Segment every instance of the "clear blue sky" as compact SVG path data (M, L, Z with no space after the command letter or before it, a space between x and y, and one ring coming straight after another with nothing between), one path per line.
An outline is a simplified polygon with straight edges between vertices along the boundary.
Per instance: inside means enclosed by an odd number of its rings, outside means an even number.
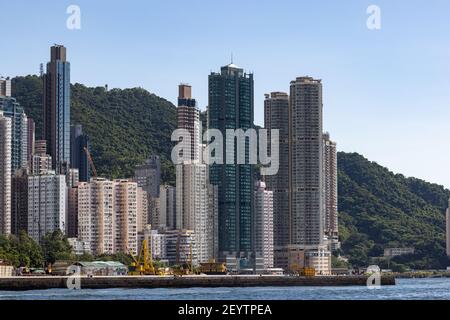
M48 61L50 44L61 43L68 47L68 55L72 68L72 81L92 86L107 84L111 87L142 87L175 103L178 82L190 82L202 110L207 105L207 75L229 62L232 51L235 63L255 74L255 119L258 124L263 124L263 94L272 91L288 91L290 80L302 75L309 75L324 80L324 125L343 151L356 151L396 172L450 186L450 9L449 0L340 0L305 1L297 0L209 0L91 1L81 0L61 1L0 0L2 38L0 42L0 74L12 76L39 73L39 63ZM82 30L71 31L66 28L66 7L71 4L80 5L82 15ZM366 28L366 9L371 3L381 7L382 28L377 32Z

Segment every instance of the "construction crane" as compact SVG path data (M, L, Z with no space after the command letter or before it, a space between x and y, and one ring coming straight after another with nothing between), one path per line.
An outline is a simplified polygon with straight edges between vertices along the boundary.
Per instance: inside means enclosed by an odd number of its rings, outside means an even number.
M138 258L134 257L134 256L130 250L129 253L133 260L133 264L132 262L130 270L129 275L159 275L162 273L155 269L153 262L151 250L149 248L147 240L144 239L142 243L142 247L140 252Z
M89 165L91 168L93 175L94 178L98 177L97 176L97 172L94 164L93 159L90 152L89 151L87 147L84 147L84 150L86 154L88 159Z

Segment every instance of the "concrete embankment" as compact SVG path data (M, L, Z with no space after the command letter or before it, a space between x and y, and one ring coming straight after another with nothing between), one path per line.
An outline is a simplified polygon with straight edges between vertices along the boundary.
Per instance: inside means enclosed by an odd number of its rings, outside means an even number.
M84 277L79 278L81 289L131 288L176 288L199 287L235 287L292 286L365 286L367 283L367 276L328 276L306 277L282 276L184 276L180 277L166 276L128 276L106 277L97 276L92 278ZM68 283L75 283L72 277L68 282L68 277L49 276L41 277L18 277L0 278L0 291L5 290L11 291L34 290L40 290L58 288L68 288ZM383 276L381 279L381 285L395 285L395 278L390 276Z

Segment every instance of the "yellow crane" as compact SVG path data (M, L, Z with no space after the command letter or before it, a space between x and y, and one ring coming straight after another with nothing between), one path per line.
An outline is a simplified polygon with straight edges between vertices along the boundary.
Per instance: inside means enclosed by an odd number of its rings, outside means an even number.
M144 239L142 243L142 247L140 252L138 258L134 257L134 256L130 250L129 252L134 262L131 264L129 275L160 275L159 270L156 270L154 266L152 256L151 249L149 249L148 242Z

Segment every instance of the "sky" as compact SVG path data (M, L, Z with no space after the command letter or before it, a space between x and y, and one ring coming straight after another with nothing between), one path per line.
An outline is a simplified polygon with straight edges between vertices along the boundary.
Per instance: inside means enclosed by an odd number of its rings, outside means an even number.
M232 54L234 63L255 75L255 123L263 125L264 114L263 107L264 94L274 91L289 91L289 82L299 76L308 75L322 80L324 95L324 128L338 144L339 151L357 152L393 171L450 187L450 8L449 0L340 0L226 0L141 0L116 1L58 0L0 0L2 38L0 42L0 76L15 76L39 73L39 64L49 61L49 47L55 43L66 45L71 66L71 80L90 86L101 86L108 84L110 88L142 87L173 102L177 101L177 85L182 82L190 83L200 108L205 109L207 102L207 76L229 62ZM70 15L66 12L68 5L78 5L81 10L81 29L71 31L65 24ZM380 7L380 30L371 30L367 26L369 4Z

